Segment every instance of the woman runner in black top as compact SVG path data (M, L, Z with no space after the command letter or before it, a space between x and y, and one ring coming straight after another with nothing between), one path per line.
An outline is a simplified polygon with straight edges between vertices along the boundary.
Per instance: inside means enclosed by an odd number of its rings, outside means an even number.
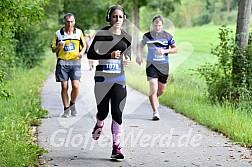
M111 6L107 12L106 21L110 23L110 26L106 26L97 32L87 54L88 59L92 59L99 60L99 64L96 66L95 79L95 95L97 106L98 111L96 117L97 121L93 130L92 135L94 140L96 140L100 137L102 129L104 125L104 119L108 116L109 110L109 101L111 104L111 108L112 120L111 129L113 137L113 148L111 158L116 159L124 159L124 157L120 150L121 148L120 144L122 128L122 113L124 109L126 100L127 93L125 81L124 66L129 64L131 59L131 41L132 37L120 28L121 27L126 18L126 15L123 8L119 5Z

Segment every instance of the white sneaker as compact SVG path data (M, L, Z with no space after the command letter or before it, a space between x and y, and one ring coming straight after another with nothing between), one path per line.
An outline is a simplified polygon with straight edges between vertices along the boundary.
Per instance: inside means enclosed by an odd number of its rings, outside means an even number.
M155 121L159 120L160 119L159 112L157 111L155 112L153 112L153 116L152 120Z

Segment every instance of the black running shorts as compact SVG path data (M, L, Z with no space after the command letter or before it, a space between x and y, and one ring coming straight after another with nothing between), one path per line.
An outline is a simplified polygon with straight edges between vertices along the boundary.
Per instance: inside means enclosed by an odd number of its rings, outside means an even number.
M149 81L149 80L154 78L158 78L158 81L164 84L166 84L168 79L169 73L169 64L153 64L149 62L147 62L146 67L147 80Z

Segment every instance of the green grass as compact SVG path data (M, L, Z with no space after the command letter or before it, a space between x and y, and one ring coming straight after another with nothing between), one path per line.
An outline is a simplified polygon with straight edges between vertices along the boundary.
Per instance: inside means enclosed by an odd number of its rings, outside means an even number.
M184 115L209 128L210 129L221 133L243 146L252 147L252 123L252 116L247 114L244 112L233 108L230 104L221 105L212 104L207 97L207 89L203 78L201 78L191 69L196 69L207 62L214 63L217 59L216 57L210 54L211 49L219 43L218 35L220 27L214 26L204 26L200 27L196 27L187 29L177 29L175 33L175 39L180 52L170 56L170 74L166 92L160 97L160 102L165 105ZM133 61L130 66L126 68L127 79L127 83L135 89L147 94L148 94L149 89L145 74L145 63L138 67L133 57ZM234 30L235 26L230 26L228 27Z
M30 70L15 69L15 70L11 76L11 80L7 81L6 88L13 94L8 100L2 99L0 101L0 119L1 117L0 126L0 156L1 166L5 167L36 166L38 156L45 151L37 145L36 141L34 141L32 130L32 126L36 126L40 124L39 118L47 116L47 112L41 108L40 93L42 84L46 77L52 70L53 64L52 58L48 58L41 66Z
M176 29L175 33L174 38L175 39L177 44L181 43L182 42L188 42L192 44L194 48L195 52L207 53L208 54L210 53L212 46L211 48L212 44L214 46L218 44L219 42L218 36L219 32L219 28L221 28L221 26L217 26L205 25L203 26L190 28L184 29ZM226 26L234 31L235 31L235 26Z

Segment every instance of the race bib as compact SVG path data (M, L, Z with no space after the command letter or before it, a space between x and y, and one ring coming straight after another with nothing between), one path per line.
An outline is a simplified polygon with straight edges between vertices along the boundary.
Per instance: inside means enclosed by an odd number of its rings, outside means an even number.
M65 52L74 52L75 51L75 47L74 43L69 43L71 44L65 44L64 49Z
M108 73L121 73L121 60L117 60L112 59L108 60L105 60L103 66L103 72Z
M164 61L165 59L165 55L159 54L155 54L154 58L153 56L153 61Z

